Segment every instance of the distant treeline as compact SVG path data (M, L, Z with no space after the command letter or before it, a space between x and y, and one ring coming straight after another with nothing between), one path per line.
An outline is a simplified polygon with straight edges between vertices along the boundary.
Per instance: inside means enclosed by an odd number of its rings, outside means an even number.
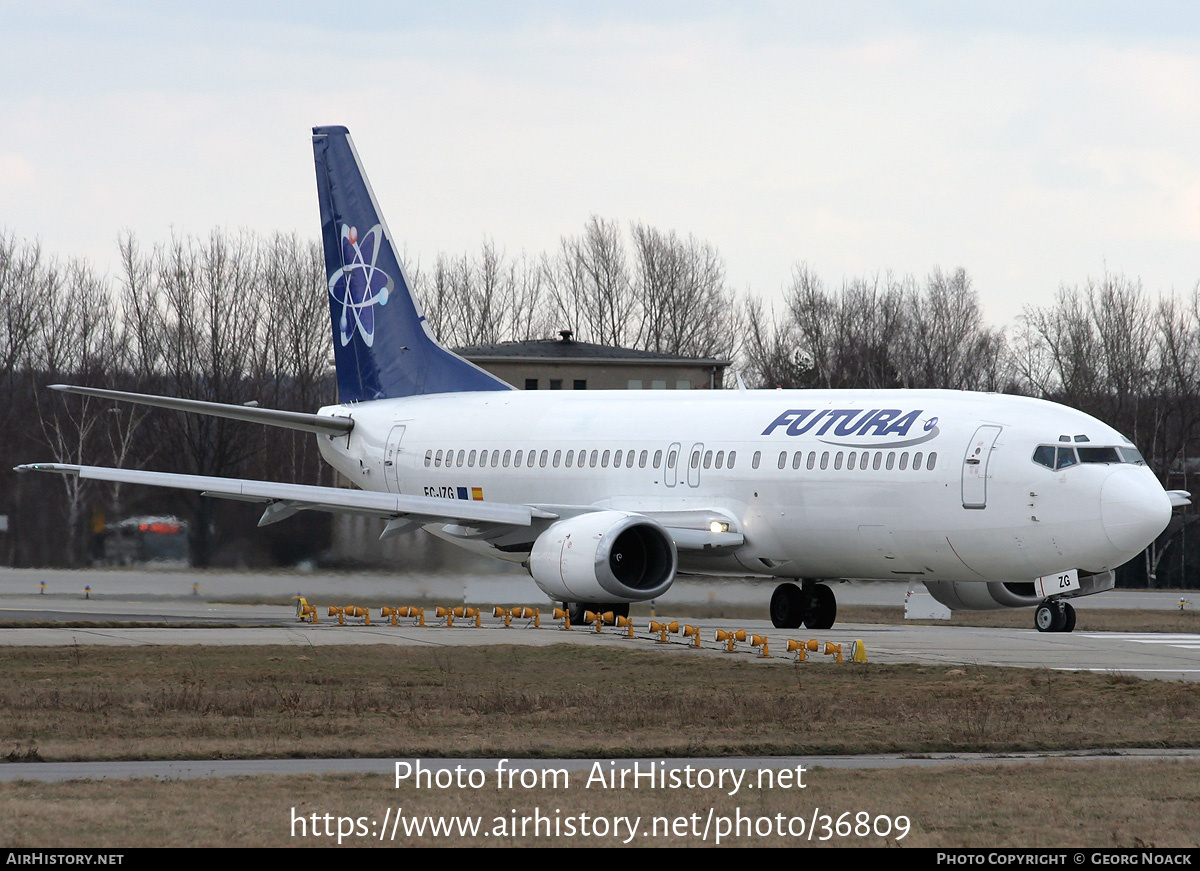
M1028 307L1011 330L988 326L967 271L933 268L927 277L872 275L829 286L806 264L797 264L779 303L734 291L716 246L691 236L594 217L550 253L510 256L488 240L476 251L405 264L435 334L451 346L551 337L569 327L579 340L686 355L730 359L750 387L866 388L946 388L1020 393L1058 401L1095 415L1132 438L1166 486L1187 489L1200 465L1200 294L1154 298L1136 280L1114 273L1045 291L1046 304ZM0 512L9 514L9 532L0 534L0 561L16 565L86 565L94 521L164 511L189 519L197 564L255 558L285 562L317 555L328 543L328 525L312 515L255 532L252 508L164 491L129 493L127 487L8 472L15 463L44 460L331 484L332 478L308 435L71 396L44 389L58 382L309 411L335 400L325 272L319 243L291 236L215 231L206 238L182 237L145 249L132 234L120 239L118 275L101 277L86 260L48 255L37 242L0 232L0 420L3 424ZM1125 583L1195 587L1200 550L1186 547L1190 511L1177 520L1155 549L1123 571Z

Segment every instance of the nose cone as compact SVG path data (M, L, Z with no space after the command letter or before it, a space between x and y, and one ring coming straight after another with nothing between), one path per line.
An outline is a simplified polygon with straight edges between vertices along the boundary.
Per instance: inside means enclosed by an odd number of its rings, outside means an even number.
M1120 551L1133 555L1147 547L1165 528L1171 517L1170 499L1150 471L1141 467L1124 466L1113 471L1105 481L1101 493L1101 515L1104 532L1111 543Z

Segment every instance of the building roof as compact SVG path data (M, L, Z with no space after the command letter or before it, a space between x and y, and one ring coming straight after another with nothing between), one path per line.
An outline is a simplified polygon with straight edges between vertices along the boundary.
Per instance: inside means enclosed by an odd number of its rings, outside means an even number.
M624 348L577 341L572 338L570 331L561 331L559 339L519 341L459 347L453 351L466 359L513 362L538 360L549 362L614 362L657 363L663 365L682 365L727 367L731 361L704 357L688 357L667 353Z

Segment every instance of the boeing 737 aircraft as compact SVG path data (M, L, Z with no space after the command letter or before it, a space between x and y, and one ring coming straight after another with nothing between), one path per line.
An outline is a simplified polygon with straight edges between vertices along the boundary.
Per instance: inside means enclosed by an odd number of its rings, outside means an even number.
M55 389L313 432L324 457L359 490L58 464L34 464L18 468L80 475L84 478L190 489L212 496L265 503L261 526L309 509L384 517L383 538L423 529L467 549L524 564L542 591L579 611L602 604L627 614L629 603L665 597L678 571L778 577L769 612L775 627L829 628L836 618L836 598L826 581L840 579L919 581L949 608L1035 607L1035 625L1041 631L1071 631L1076 619L1068 599L1113 588L1114 569L1146 548L1167 525L1173 504L1187 504L1183 491L1166 493L1131 441L1092 416L1047 401L1017 396L934 390L519 391L442 347L425 322L346 127L317 127L313 139L340 403L308 414L58 385Z

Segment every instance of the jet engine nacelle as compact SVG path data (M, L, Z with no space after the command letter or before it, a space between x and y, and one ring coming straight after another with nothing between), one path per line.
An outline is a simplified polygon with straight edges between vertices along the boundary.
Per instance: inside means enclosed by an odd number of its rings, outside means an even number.
M1034 593L1032 584L989 582L926 581L925 585L931 595L939 602L952 610L992 610L996 609L1035 606L1043 600Z
M924 581L925 585L931 595L939 602L952 610L991 610L1003 608L1034 607L1044 599L1037 592L1032 582L989 582L985 583L942 581ZM1093 574L1080 571L1079 575L1080 589L1067 594L1061 598L1075 598L1110 590L1115 587L1115 573L1111 571Z
M534 542L528 562L529 571L540 588L553 599L580 602L629 602L653 599L665 593L673 581L679 563L674 542L661 525L645 516L612 510L604 510L579 515L553 523Z

